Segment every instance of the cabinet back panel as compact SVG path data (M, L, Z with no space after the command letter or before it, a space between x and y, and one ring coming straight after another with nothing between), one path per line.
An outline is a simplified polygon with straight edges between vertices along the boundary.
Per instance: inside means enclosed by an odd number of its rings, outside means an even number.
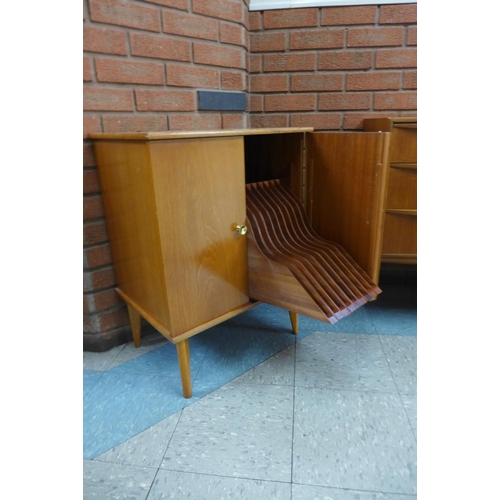
M94 149L97 163L110 246L117 285L123 292L168 329L170 329L168 309L165 292L159 234L157 226L156 211L147 142L109 141L94 141Z
M383 221L383 208L386 178L386 169L389 133L309 133L307 143L308 171L308 212L313 228L321 237L340 244L377 284L380 265Z
M272 135L253 135L245 137L245 180L246 184L271 180L279 179L297 195L302 202L304 202L303 181L303 159L304 133L281 133Z
M174 337L248 303L248 283L246 237L238 235L235 226L246 223L243 137L212 138L157 141L150 143L160 235L169 308L171 312L171 332Z

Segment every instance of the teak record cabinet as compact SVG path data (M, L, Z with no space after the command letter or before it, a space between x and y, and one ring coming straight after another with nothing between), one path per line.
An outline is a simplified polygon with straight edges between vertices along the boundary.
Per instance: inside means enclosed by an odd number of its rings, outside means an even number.
M139 346L141 316L176 345L184 397L191 397L188 338L245 311L260 303L249 295L249 271L246 227L247 221L246 186L279 179L300 201L314 230L320 237L341 245L366 276L377 283L380 265L389 140L390 133L319 133L310 128L289 128L285 129L253 129L198 132L176 132L92 134L117 285L117 291L127 304L135 345ZM289 308L293 329L297 332L297 312Z

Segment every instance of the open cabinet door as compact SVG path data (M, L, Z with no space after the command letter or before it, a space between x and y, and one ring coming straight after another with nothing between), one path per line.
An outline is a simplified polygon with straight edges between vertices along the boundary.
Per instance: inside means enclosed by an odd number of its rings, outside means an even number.
M340 244L372 279L377 284L379 278L382 243L384 198L386 193L388 153L390 133L342 133L314 132L307 134L306 151L308 177L307 182L307 212L313 228L319 236L327 240Z

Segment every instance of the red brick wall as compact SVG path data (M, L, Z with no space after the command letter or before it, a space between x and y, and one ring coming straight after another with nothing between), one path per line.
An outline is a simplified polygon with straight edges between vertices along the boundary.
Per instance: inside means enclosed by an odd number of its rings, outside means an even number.
M264 127L311 126L319 130L353 130L362 128L362 118L380 116L407 116L416 114L417 105L416 88L417 54L416 29L416 4L400 4L278 10L250 13L250 48L249 63L250 127Z
M319 130L340 130L359 129L365 116L403 116L416 114L416 4L293 9L249 13L246 0L84 0L83 17L83 97L84 275L83 283L84 349L103 350L131 339L125 305L114 292L115 281L108 243L99 185L89 132L113 132L296 126L312 126ZM200 89L247 91L248 113L224 112L197 112L196 91Z

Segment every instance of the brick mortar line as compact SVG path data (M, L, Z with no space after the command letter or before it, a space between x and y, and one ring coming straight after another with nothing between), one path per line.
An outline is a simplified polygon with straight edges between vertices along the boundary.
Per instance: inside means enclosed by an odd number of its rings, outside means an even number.
M91 244L83 245L83 250L89 250L101 244L101 243L93 245L94 244ZM113 268L113 264L105 264L107 265L100 266L102 267L109 266L107 267ZM104 245L109 245L109 241L105 241L107 242L104 242ZM88 271L84 270L84 272L91 272L90 270Z
M114 305L108 308L94 311L93 312L89 312L83 313L84 317L92 317L101 316L105 314L116 312L126 307L126 303L122 302L121 304ZM103 289L98 291L98 292L110 290L114 288L111 288L107 289ZM88 292L86 296L90 296L88 294ZM94 306L95 308L95 304L94 302Z
M198 41L202 42L204 41L233 46L239 46L245 48L244 46L237 45L231 44L227 42L219 42L219 29L217 40L201 38L192 37L192 36L176 34L162 31L160 32L146 30L138 28L129 27L113 25L109 25L104 23L92 23L87 26L92 27L100 27L104 26L104 29L113 29L110 27L115 27L114 31L123 32L128 35L126 39L130 39L130 34L136 34L149 35L161 37L165 36L170 37L176 40L185 41Z
M99 266L98 266L94 268L87 269L83 269L83 273L90 274L88 275L93 274L102 271L114 270L112 269L114 268L113 264L107 264Z
M87 223L94 223L99 221L103 221L105 219L102 217L91 217L93 218L84 219L84 222ZM85 247L84 245L84 249L86 249ZM91 246L90 244L89 246Z

